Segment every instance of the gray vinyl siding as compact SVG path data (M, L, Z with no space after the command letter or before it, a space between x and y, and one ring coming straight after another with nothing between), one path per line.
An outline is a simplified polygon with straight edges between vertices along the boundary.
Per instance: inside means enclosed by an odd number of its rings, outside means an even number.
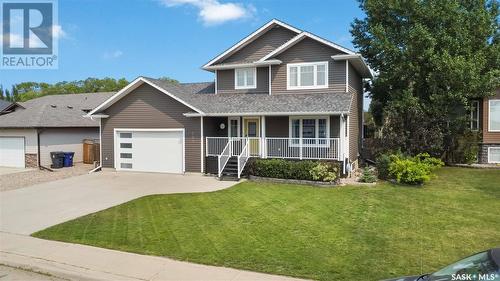
M349 157L351 161L355 161L358 157L361 145L362 120L363 108L363 92L362 79L353 66L349 64L348 70L349 92L352 96L352 100L351 107L349 115L350 116L349 125Z
M301 93L314 93L337 92L345 92L346 72L345 62L337 61L333 61L331 57L332 55L341 54L341 52L311 39L308 38L303 40L277 56L275 58L282 61L282 64L272 66L271 76L272 82L272 94ZM328 61L328 81L329 87L326 89L302 90L287 90L287 64L291 63L312 62L319 62L322 61Z
M217 70L217 93L251 93L268 94L269 90L269 81L268 66L264 67L257 67L257 86L255 89L251 89L235 90L235 69L223 70Z
M50 167L52 160L49 152L57 151L74 152L73 162L77 163L83 161L83 140L88 139L99 142L99 128L48 128L46 129L40 130L40 161L42 166Z
M124 97L119 100L104 112L110 117L102 119L102 143L103 167L114 168L114 128L164 129L185 128L185 167L187 172L200 172L201 163L200 122L200 118L188 118L182 114L193 110L147 84L143 84Z
M231 63L252 62L260 59L295 36L297 33L285 28L278 26L276 26L265 33L255 40L232 55L221 62L224 63Z

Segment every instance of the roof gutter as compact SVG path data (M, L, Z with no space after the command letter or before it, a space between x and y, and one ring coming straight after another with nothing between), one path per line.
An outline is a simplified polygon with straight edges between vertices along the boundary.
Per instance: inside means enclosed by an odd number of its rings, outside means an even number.
M110 115L102 114L88 114L81 116L85 118L91 118L89 119L94 120L94 118L98 119L103 118L108 118L109 116Z
M282 61L275 59L271 60L263 61L256 61L251 63L247 63L231 64L223 65L207 66L202 68L202 69L210 71L218 70L233 69L235 68L252 67L266 66L273 65L278 65L282 63Z
M210 113L206 114L192 113L184 113L183 115L187 117L199 117L203 116L212 117L216 117L239 116L305 116L310 115L308 116L325 115L339 115L344 114L348 115L350 111L329 111L325 112L256 112L234 113Z

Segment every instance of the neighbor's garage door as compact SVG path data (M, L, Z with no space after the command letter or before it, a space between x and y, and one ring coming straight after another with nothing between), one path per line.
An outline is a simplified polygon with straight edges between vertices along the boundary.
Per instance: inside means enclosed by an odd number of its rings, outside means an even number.
M25 168L25 143L23 137L0 137L0 166L12 167L16 167Z
M135 130L125 131L117 130L115 137L115 166L117 170L125 170L151 172L183 173L183 141L184 134L182 130L159 131L149 131Z

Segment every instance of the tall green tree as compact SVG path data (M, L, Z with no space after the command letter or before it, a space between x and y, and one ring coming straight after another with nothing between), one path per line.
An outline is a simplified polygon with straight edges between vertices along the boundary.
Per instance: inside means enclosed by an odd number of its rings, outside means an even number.
M377 124L382 127L382 133L389 148L396 148L408 153L416 153L424 150L437 155L453 150L455 139L466 131L467 113L471 100L491 95L496 87L500 86L500 64L499 1L473 0L398 0L394 1L378 0L360 0L360 6L367 17L353 21L351 32L354 38L353 42L377 74L377 78L373 81L370 91L372 100L371 111Z
M5 92L5 100L8 101L12 101L11 98L10 93L8 89L5 89L4 94Z
M4 98L4 94L3 85L0 84L0 99L3 100Z

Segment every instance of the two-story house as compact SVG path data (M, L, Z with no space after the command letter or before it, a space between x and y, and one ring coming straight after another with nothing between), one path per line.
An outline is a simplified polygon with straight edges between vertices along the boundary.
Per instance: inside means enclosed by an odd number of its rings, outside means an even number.
M88 117L99 118L101 123L102 167L123 170L180 173L187 172L196 172L221 174L232 169L239 177L249 157L298 159L321 159L343 162L345 168L357 164L361 141L363 97L363 78L372 78L371 71L359 54L308 32L296 28L277 20L272 20L205 64L202 68L215 74L214 82L202 83L173 83L141 76L89 113Z

